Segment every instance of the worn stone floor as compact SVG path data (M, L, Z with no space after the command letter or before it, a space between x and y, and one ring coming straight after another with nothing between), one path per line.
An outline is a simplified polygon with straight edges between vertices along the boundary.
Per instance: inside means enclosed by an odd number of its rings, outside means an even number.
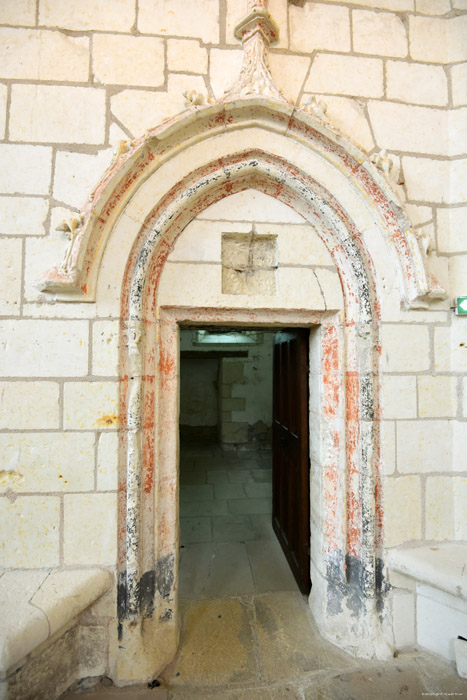
M354 659L321 638L311 617L306 601L298 590L271 527L271 466L269 452L223 452L216 446L190 445L182 449L180 510L181 524L180 602L182 617L182 637L178 656L159 680L161 686L152 688L145 686L120 689L99 683L91 691L66 693L62 700L80 697L113 700L363 700L387 700L438 697L467 698L467 682L460 679L451 665L426 653L401 653L397 658L384 662Z

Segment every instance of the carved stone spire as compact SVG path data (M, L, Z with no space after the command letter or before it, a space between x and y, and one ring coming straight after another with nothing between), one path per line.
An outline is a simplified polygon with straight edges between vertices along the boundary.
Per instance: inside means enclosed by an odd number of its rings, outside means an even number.
M235 37L242 41L243 49L243 62L239 77L234 85L224 96L224 100L230 100L235 98L255 95L287 101L275 85L270 72L268 60L269 47L271 43L277 42L279 37L279 28L267 10L267 0L248 0L248 13L235 28Z

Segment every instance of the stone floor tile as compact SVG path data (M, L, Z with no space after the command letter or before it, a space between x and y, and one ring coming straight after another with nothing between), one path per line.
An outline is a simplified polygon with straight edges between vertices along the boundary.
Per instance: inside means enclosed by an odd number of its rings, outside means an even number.
M209 568L206 574L206 578L203 597L214 597L249 594L256 592L250 562L245 544L237 542L228 542L226 543L216 543L216 550L214 555L211 559Z
M246 498L246 493L242 483L230 483L228 484L216 484L214 487L215 499L239 499Z
M210 501L206 500L202 501L184 502L182 501L180 505L180 516L183 517L204 516L221 515L229 515L229 512L226 500L221 500L218 499Z
M98 683L95 687L87 691L78 689L74 692L70 691L61 696L60 700L78 700L92 698L107 700L168 700L168 690L162 687L148 688L147 684L139 686L134 686L123 688L119 688L115 686L106 687Z
M263 482L272 483L272 470L268 468L258 469L251 470L252 477L255 482Z
M182 518L180 520L180 535L181 545L196 542L208 542L212 540L212 527L211 518L207 517Z
M233 514L251 514L272 513L272 503L271 499L249 498L251 499L244 499L228 500L229 511Z
M253 480L251 470L239 469L228 469L228 479L231 484L242 483L240 484L247 483Z
M253 644L253 637L248 606L237 599L215 599L217 600L194 601L189 604L185 614L179 656L176 662L171 666L170 687L187 686L194 687L213 687L231 683L252 682L259 676L255 656L251 651Z
M216 470L212 471L210 469L207 473L207 484L229 484L228 473L226 470Z
M253 688L247 687L236 690L220 690L210 691L205 689L196 691L190 688L177 688L169 690L168 700L297 700L301 700L302 696L291 684L278 687L270 687L266 686Z
M305 691L305 700L349 700L393 700L397 698L411 700L422 698L428 690L425 686L417 670L413 667L407 667L389 661L382 665L368 669L354 671L340 674L331 679L314 684Z
M216 546L214 542L199 543L187 544L181 547L180 552L179 577L179 594L181 598L199 598L204 597L204 592L207 576L212 558L215 556Z
M213 485L209 484L195 485L185 484L180 490L180 501L188 501L213 500L214 496L214 489Z
M207 483L207 473L205 469L194 468L190 470L185 470L184 465L180 472L180 483L182 486L187 485L203 485Z
M256 483L248 483L244 485L244 488L248 497L251 498L265 498L272 499L272 483L264 482L260 483Z
M259 652L265 679L272 681L288 680L294 678L305 678L321 670L343 670L355 668L355 660L321 638L312 620L308 606L301 593L280 592L261 595L255 599L255 606ZM376 700L378 696L374 696L372 700Z
M298 591L298 587L281 547L276 538L264 541L260 540L250 541L245 544L248 555L253 574L253 578L257 592L280 591Z
M251 518L247 515L229 515L227 516L213 516L212 520L213 534L213 541L218 542L240 542L250 540L257 539L258 534L252 524Z
M276 539L276 536L272 527L272 517L269 513L267 514L252 514L249 516L252 523L254 529L257 535L256 539L267 540L272 539Z

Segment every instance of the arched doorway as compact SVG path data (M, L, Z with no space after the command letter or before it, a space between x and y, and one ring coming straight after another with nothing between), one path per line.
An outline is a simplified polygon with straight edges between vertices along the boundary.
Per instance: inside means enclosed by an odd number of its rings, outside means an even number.
M260 98L247 99L205 108L159 128L131 146L115 161L93 194L61 269L52 271L43 287L60 298L106 302L110 293L120 306L121 334L121 421L119 628L112 645L116 677L123 682L152 676L172 658L177 646L176 565L177 524L176 493L177 445L171 422L177 375L173 351L177 346L177 324L184 320L214 323L226 310L158 306L158 286L167 257L179 234L198 213L221 198L252 187L294 208L321 235L339 273L346 305L342 319L330 308L300 320L301 308L290 318L289 310L272 306L267 311L284 325L320 324L316 371L320 389L318 425L320 433L319 474L315 481L319 526L310 550L314 585L311 606L324 635L344 647L350 637L361 655L384 654L386 648L378 617L382 600L382 495L380 482L379 325L388 308L381 308L383 285L396 290L387 303L397 306L403 298L414 304L430 292L417 242L384 179L355 147L343 145L342 137L304 113L297 113L287 106ZM244 324L261 323L261 309L243 308L234 312L246 314ZM388 274L387 257L395 261Z

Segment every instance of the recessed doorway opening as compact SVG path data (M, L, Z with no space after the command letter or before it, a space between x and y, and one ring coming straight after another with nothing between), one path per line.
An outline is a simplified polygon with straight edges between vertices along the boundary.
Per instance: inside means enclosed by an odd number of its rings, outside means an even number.
M309 539L308 359L309 329L298 329L219 327L186 327L180 329L180 488L179 492L180 544L179 594L181 598L196 599L282 591L309 592Z

